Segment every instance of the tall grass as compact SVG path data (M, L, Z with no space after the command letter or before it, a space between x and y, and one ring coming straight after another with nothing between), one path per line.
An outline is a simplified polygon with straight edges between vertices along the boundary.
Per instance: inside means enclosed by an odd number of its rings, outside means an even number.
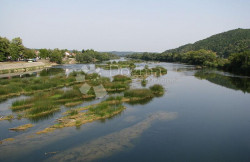
M162 85L156 84L148 88L156 95L163 94L164 92L164 87Z
M122 82L131 81L131 78L128 77L124 75L117 75L113 77L113 79L114 77L113 82Z
M124 92L124 97L133 98L131 97L138 98L150 98L154 97L154 96L151 90L147 89L130 89L132 90L128 90Z

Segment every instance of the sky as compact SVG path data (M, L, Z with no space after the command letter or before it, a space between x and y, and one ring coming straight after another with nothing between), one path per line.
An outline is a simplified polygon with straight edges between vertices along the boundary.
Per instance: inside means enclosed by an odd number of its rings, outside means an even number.
M21 37L25 46L29 48L54 48L67 49L71 50L92 49L99 51L115 51L162 52L168 49L175 48L188 43L192 43L218 33L238 28L250 28L250 0L0 0L0 36L12 39L15 37Z

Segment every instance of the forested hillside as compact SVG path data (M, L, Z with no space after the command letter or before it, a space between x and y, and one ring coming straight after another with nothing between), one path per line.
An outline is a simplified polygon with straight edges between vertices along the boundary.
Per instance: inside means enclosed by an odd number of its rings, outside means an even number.
M193 44L188 44L175 49L168 50L163 53L184 53L186 52L199 50L201 49L210 50L217 53L218 56L226 58L232 53L237 53L242 52L246 50L250 50L250 29L237 29L229 31L223 33L217 34L203 40L198 41Z
M151 60L171 62L178 62L190 64L194 65L198 65L210 67L216 67L224 69L230 71L240 73L246 75L250 75L250 29L237 29L215 35L203 40L201 40L193 44L188 44L175 49L168 50L160 54L156 53L151 53L135 54L126 56L135 59L140 59L149 61Z

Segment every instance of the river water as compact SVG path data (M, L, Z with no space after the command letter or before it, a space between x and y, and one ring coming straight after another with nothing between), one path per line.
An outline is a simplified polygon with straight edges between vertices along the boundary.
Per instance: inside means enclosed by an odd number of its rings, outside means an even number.
M200 70L188 65L167 63L147 63L151 67L160 65L168 69L168 74L160 77L149 77L147 87L154 84L162 84L165 88L165 95L142 104L124 104L128 108L120 114L112 118L83 125L79 128L74 127L61 129L54 132L42 135L36 135L35 132L54 124L55 119L59 118L67 108L62 107L62 110L50 118L38 122L34 122L35 126L24 132L14 132L7 130L10 128L32 122L25 119L9 121L0 121L0 139L10 138L14 138L15 140L0 145L0 161L101 161L200 161L250 161L250 79L246 77L241 77L213 70ZM20 96L0 103L0 113L5 115L11 113L10 107L12 102L27 96ZM63 69L62 71L80 70L83 65L80 64L76 65L65 65L54 67L56 69ZM117 71L100 70L99 73L104 76L111 76L117 74ZM135 79L131 85L132 88L141 88L140 81ZM99 99L82 104L81 106L89 105L98 102L103 99ZM141 63L136 66L143 67L145 63ZM126 69L122 72L127 73Z

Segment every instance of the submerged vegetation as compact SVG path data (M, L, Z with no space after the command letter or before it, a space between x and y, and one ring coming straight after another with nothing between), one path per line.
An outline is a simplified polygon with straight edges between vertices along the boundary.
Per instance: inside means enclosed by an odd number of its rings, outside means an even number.
M80 108L73 110L69 110L64 117L61 118L57 120L58 123L52 126L41 131L37 132L37 134L41 134L50 132L55 130L59 128L70 127L75 126L77 127L83 124L91 122L102 119L106 119L116 115L122 112L125 108L122 104L113 104L109 102L105 101L98 104L91 105L86 107ZM86 112L82 112L82 110L87 110Z
M28 129L34 126L35 125L30 124L27 124L13 128L8 129L10 130L15 131L23 131Z

